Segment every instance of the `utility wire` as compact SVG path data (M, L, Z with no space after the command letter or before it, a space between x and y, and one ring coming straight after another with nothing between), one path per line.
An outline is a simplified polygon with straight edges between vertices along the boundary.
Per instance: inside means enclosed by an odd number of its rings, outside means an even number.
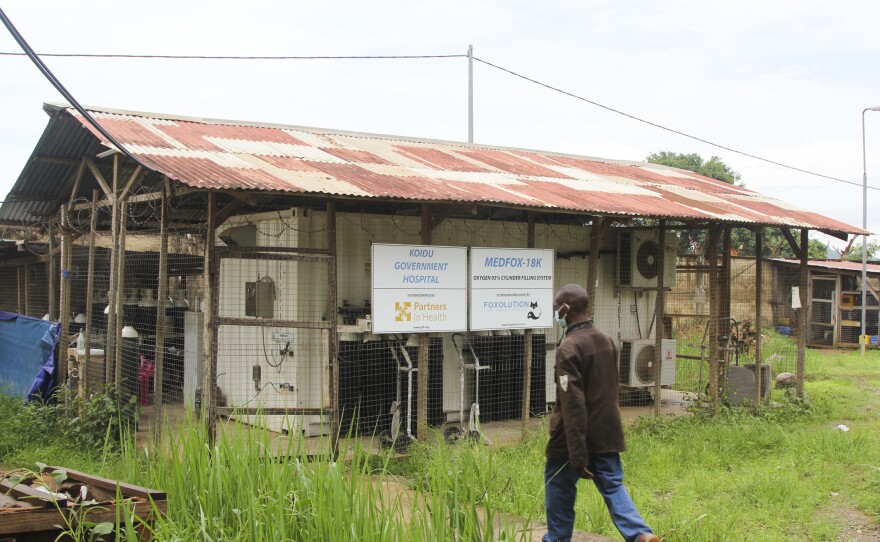
M428 55L350 55L334 56L330 55L312 56L262 55L251 56L245 55L156 55L134 54L105 54L73 53L40 53L40 57L79 58L88 58L111 59L117 58L130 59L176 59L184 60L188 59L199 60L335 60L410 59L459 58L467 58L466 54ZM0 52L0 56L28 56L24 53L9 52Z
M799 172L859 187L864 186L859 183L822 174L789 165L742 151L701 138L624 112L534 79L474 56L474 60L540 86L623 116L642 123L718 148L754 159ZM879 188L870 185L866 188L874 190L880 190Z
M168 55L77 53L46 53L38 56L63 58L146 59L183 60L371 60L406 59L468 58L466 54L426 55L343 55L339 56L327 55L310 56L272 55ZM859 187L863 184L807 170L742 151L641 118L537 80L478 57L472 57L476 61L537 85L645 124L724 150L791 170L826 179ZM27 45L0 9L4 23L25 51L25 53L7 52L0 52L0 56L29 56L54 85L57 80ZM60 86L60 82L55 86L88 121L116 146L137 163L142 163L126 150L98 125L84 109ZM880 190L880 188L868 185L870 190Z
M144 164L122 145L92 117L90 113L82 107L79 103L73 96L55 76L36 54L16 28L4 12L0 7L0 18L19 45L40 71L75 109L100 133L114 146L136 163L148 169L150 168Z

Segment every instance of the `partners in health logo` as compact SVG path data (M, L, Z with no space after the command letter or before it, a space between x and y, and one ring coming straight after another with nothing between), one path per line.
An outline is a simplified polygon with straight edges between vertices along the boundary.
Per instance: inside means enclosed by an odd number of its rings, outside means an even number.
M395 302L395 322L410 322L412 319L412 302Z

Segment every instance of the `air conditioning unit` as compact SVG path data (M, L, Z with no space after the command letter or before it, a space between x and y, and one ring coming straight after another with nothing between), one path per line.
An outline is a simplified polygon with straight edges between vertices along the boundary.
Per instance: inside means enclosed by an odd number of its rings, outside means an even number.
M622 341L619 353L619 385L635 388L649 387L654 385L654 364L656 360L656 345L654 339ZM661 342L662 367L661 376L661 387L669 387L674 386L676 370L676 340L664 339Z
M657 278L661 271L660 266L660 254L663 250L663 280L665 289L675 287L677 237L675 233L667 233L665 242L662 247L658 244L656 233L648 231L624 232L619 233L618 237L617 258L617 285L623 287L642 288L657 287Z

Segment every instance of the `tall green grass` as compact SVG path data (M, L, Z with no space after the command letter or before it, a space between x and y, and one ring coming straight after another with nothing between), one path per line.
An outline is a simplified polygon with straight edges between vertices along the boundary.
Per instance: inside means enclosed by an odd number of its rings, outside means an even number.
M271 433L220 425L216 441L211 445L202 425L193 419L169 431L159 448L136 448L127 439L119 451L83 450L48 446L31 424L12 425L5 414L15 414L21 405L0 400L0 439L7 439L0 463L8 467L26 467L37 461L69 466L168 492L168 515L154 526L158 540L358 540L371 541L458 540L525 540L513 518L540 521L544 518L543 470L546 429L535 431L514 446L498 448L466 443L415 444L407 456L375 455L352 439L337 462L327 453L307 456L302 440L278 441ZM628 489L648 522L672 541L739 541L836 540L841 529L840 510L855 509L877 522L880 510L880 352L872 351L864 361L857 353L815 353L820 369L806 384L807 401L791 399L774 389L775 407L724 409L714 418L699 412L682 417L643 418L627 429L629 451L623 455ZM588 482L583 483L576 503L577 529L617 537L601 498ZM9 427L23 432L22 445L16 448ZM845 433L835 428L843 423L851 429Z

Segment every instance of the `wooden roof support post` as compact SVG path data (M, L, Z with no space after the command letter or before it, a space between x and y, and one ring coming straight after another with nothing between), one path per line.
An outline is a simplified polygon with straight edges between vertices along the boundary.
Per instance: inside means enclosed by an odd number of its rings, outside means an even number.
M117 243L119 252L117 259L117 288L115 293L117 312L115 323L115 377L114 382L117 392L122 391L122 329L124 325L124 311L123 306L124 300L126 247L126 233L127 209L125 201L119 201L119 222ZM128 378L136 379L138 375L124 375Z
M61 270L59 275L60 283L60 317L61 329L60 352L57 360L58 372L58 379L57 384L63 386L67 384L69 380L68 352L70 331L70 289L71 285L70 276L70 269L72 264L71 249L71 238L67 212L67 205L62 205L60 209L61 237L61 248L60 252Z
M523 385L522 408L522 426L524 431L530 415L531 386L534 350L533 345L533 329L526 329L524 332L524 362ZM535 214L532 210L527 212L527 248L535 248Z
M93 190L91 206L87 270L86 301L86 321L84 334L85 336L85 342L84 349L86 353L85 361L81 362L78 393L80 397L85 397L87 380L86 368L91 350L90 338L93 331L92 327L94 292L95 252L95 239L97 232L97 212L98 190Z
M208 192L206 239L204 258L204 286L205 290L204 301L203 358L202 405L201 414L206 424L206 429L209 440L212 446L215 438L215 395L217 375L216 336L216 287L215 280L216 274L214 249L216 232L216 194L212 191Z
M798 332L796 374L796 390L798 398L804 398L805 361L807 338L809 331L809 319L810 311L808 290L809 288L808 229L802 228L800 238L800 258L799 275L801 308L798 320Z
M723 251L719 293L721 297L720 308L720 318L728 318L732 316L731 305L731 241L731 225L724 225L722 233L722 247Z
M340 426L339 389L339 365L338 361L337 310L338 282L336 261L337 253L337 230L335 201L328 199L326 207L327 220L326 227L326 246L332 257L329 264L328 275L329 283L327 309L327 319L332 324L328 336L328 348L329 388L331 417L330 422L331 444L331 453L335 459L338 455L338 446Z
M655 349L656 361L653 368L654 372L654 414L659 416L661 404L662 368L663 359L662 352L662 344L664 328L663 319L664 321L665 296L664 271L666 251L666 220L660 218L657 231L658 237L658 244L660 248L657 260L657 264L659 271L657 275L657 289L655 303Z
M707 252L706 259L709 291L707 296L709 305L708 315L709 321L708 331L709 335L708 353L709 369L709 399L712 410L717 413L719 401L720 384L719 373L720 366L718 356L719 352L718 345L719 321L719 311L717 251L720 228L719 224L710 224L708 234L706 248Z
M165 336L167 323L166 306L168 295L168 223L169 219L168 198L167 192L163 189L160 204L160 225L158 275L158 299L156 315L156 329L154 359L155 366L154 383L154 401L159 414L157 418L161 423L162 419L161 413L163 406Z
M587 280L586 290L589 298L588 315L592 320L594 314L596 287L598 279L598 263L599 255L604 236L611 222L609 219L598 217L594 221L589 235L590 239Z
M420 338L418 356L418 376L417 433L420 438L424 439L427 434L428 424L427 420L428 398L430 391L428 387L428 363L430 338L428 333L421 333ZM431 209L428 204L421 204L421 244L428 245L432 244L432 224Z
M764 232L763 226L755 229L755 252L756 250L755 263L756 268L755 275L755 301L756 305L755 314L755 367L756 393L755 404L759 406L762 402L762 387L763 383L762 374L762 314L763 280L763 254Z
M119 251L117 245L117 241L119 234L119 202L116 196L117 176L113 176L113 192L105 190L105 194L110 198L111 212L111 231L108 303L109 308L105 336L105 369L104 373L105 383L115 383L116 320L120 306L117 292L119 288L117 271L118 271L117 261L119 257ZM90 168L95 165L91 163Z
M58 274L56 269L55 246L55 230L54 225L50 222L48 230L48 256L47 267L48 289L48 312L51 321L58 321L58 312L57 307L58 301L56 292L57 288Z

